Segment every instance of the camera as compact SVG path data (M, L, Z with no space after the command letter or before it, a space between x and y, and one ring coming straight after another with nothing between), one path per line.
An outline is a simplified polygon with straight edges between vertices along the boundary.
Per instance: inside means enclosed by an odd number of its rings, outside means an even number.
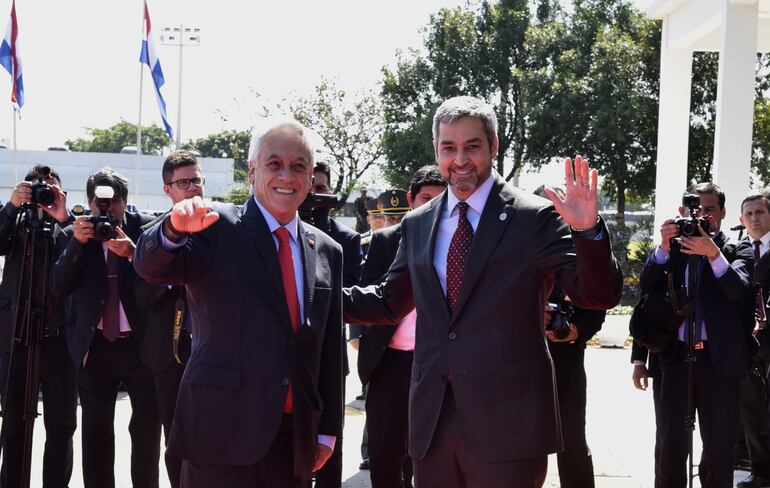
M330 210L338 207L339 203L339 197L335 194L325 194L310 192L308 194L298 209L298 213L302 221L318 226L322 224L321 220L328 220L328 214Z
M564 339L570 334L569 323L572 318L573 312L572 302L563 299L560 303L554 303L550 302L546 305L552 310L551 320L545 330L550 330L557 339Z
M679 226L679 232L680 236L690 237L698 234L698 226L707 234L710 233L710 227L709 220L705 218L695 218L695 212L700 208L700 196L696 194L687 194L683 196L682 202L684 206L688 208L690 215L688 218L679 218L675 220L675 224Z
M44 166L39 169L37 180L33 183L31 201L32 204L40 204L44 206L52 206L56 199L56 193L52 186L45 182L44 179L50 177L50 167Z
M94 225L94 240L105 241L114 239L118 237L116 229L119 223L109 211L112 199L114 195L114 189L109 186L96 186L95 193L94 202L99 211L98 215L92 216L87 220Z

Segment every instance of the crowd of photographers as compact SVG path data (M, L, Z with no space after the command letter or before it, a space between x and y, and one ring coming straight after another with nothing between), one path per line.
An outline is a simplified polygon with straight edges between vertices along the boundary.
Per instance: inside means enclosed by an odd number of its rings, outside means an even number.
M114 410L119 388L126 388L131 404L131 478L134 487L158 487L161 431L167 439L173 422L178 391L191 346L190 315L184 286L149 284L134 271L132 261L140 235L166 218L127 212L128 179L106 167L89 176L86 186L89 210L84 216L69 212L58 172L38 164L14 188L10 198L0 209L0 254L6 257L0 289L0 364L3 418L0 487L28 486L32 431L40 388L46 437L42 474L44 487L67 487L71 477L77 402L81 405L83 477L86 487L115 487ZM655 487L685 487L687 479L688 435L697 413L703 448L698 474L703 487L731 487L734 467L751 471L739 488L770 486L770 337L766 325L770 267L770 195L756 191L742 199L740 220L747 236L733 241L720 229L725 216L725 195L717 185L703 182L685 191L677 217L665 221L659 230L660 242L645 264L641 279L642 297L632 316L634 386L645 390L651 377L656 420ZM351 330L350 343L359 350L357 370L367 390L368 442L363 456L374 486L411 486L411 463L407 454L407 409L416 317L414 311L394 327L371 327ZM339 203L331 191L331 173L324 163L317 163L313 190L299 210L300 218L324 231L343 248L343 286L381 282L395 258L403 215L443 192L446 184L436 166L425 166L414 175L409 190L389 190L377 197L357 200L359 235L328 216ZM556 282L544 311L544 324L555 371L566 448L557 456L562 487L593 487L593 467L585 436L586 378L583 366L585 343L601 327L605 312L577 308ZM162 168L163 187L172 204L204 195L205 179L193 154L177 150L169 155ZM329 461L314 477L317 487L340 487L342 437L338 437ZM182 460L166 452L165 463L171 486L180 486Z
M634 310L630 324L634 341L632 353L634 387L646 390L651 378L656 422L655 460L655 488L686 487L689 476L698 476L703 487L733 487L734 469L748 470L748 476L737 484L739 488L770 487L770 440L768 376L770 372L770 340L767 329L767 312L770 260L770 196L765 191L753 191L742 200L740 220L743 229L739 240L730 239L721 227L726 216L724 192L714 183L699 183L684 193L677 217L664 221L659 230L660 242L645 264L641 276L641 298ZM703 447L697 472L687 465L688 456L692 461L692 437L694 433L696 412Z

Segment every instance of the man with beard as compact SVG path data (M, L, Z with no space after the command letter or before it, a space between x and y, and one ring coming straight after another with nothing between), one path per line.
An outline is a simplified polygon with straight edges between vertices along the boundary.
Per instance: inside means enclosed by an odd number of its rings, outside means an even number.
M562 445L551 361L547 350L543 320L544 297L557 279L576 305L596 310L614 307L620 299L623 277L610 249L608 233L598 214L597 175L581 157L565 161L566 196L563 200L550 189L545 190L553 205L533 195L512 187L491 170L499 147L496 113L485 101L470 97L456 97L443 102L434 115L433 145L440 170L450 190L406 216L402 222L399 249L383 285L345 290L344 300L345 318L350 322L398 324L416 306L418 318L409 407L409 450L414 462L416 485L422 488L453 486L500 486L539 487L545 481L548 454L561 450Z

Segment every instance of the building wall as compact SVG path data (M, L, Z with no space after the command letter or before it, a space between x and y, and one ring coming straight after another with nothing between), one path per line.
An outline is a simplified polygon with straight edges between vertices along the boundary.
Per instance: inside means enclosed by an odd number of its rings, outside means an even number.
M88 176L104 166L110 166L129 180L129 194L128 203L135 205L141 210L164 210L170 206L170 200L163 192L161 170L165 156L105 153L91 153L60 151L40 151L18 150L16 156L17 180L22 180L30 167L36 164L44 164L50 166L61 175L63 189L67 192L68 208L79 203L87 206L85 187ZM225 196L233 186L233 158L197 158L206 179L206 197ZM0 200L7 201L15 184L12 160L14 151L10 149L0 149ZM137 174L140 194L136 194Z

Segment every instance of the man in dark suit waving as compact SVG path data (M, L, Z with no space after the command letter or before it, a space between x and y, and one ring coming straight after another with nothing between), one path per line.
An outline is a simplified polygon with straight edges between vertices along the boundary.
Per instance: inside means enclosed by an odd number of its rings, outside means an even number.
M307 129L295 121L283 121L255 133L249 152L249 178L254 194L240 210L232 205L206 204L199 196L177 203L168 217L145 233L140 240L134 262L139 274L154 283L185 285L192 322L193 350L182 378L168 452L183 459L182 486L188 488L217 486L240 487L301 487L329 458L342 425L342 327L341 316L342 258L340 246L322 232L298 220L297 209L308 193L313 172L313 150L307 139Z
M498 149L496 116L490 105L471 97L455 97L441 104L434 117L434 148L439 167L450 188L448 192L409 214L402 223L399 250L382 286L346 290L344 303L346 320L376 323L396 323L416 306L418 319L410 395L410 453L415 463L416 485L422 488L453 486L542 486L545 479L548 454L562 449L562 442L554 388L553 369L545 341L542 309L555 279L561 283L576 305L593 309L612 308L620 299L622 275L612 256L606 229L597 214L596 175L581 158L566 161L566 197L562 199L547 189L552 203L508 185L490 169Z

